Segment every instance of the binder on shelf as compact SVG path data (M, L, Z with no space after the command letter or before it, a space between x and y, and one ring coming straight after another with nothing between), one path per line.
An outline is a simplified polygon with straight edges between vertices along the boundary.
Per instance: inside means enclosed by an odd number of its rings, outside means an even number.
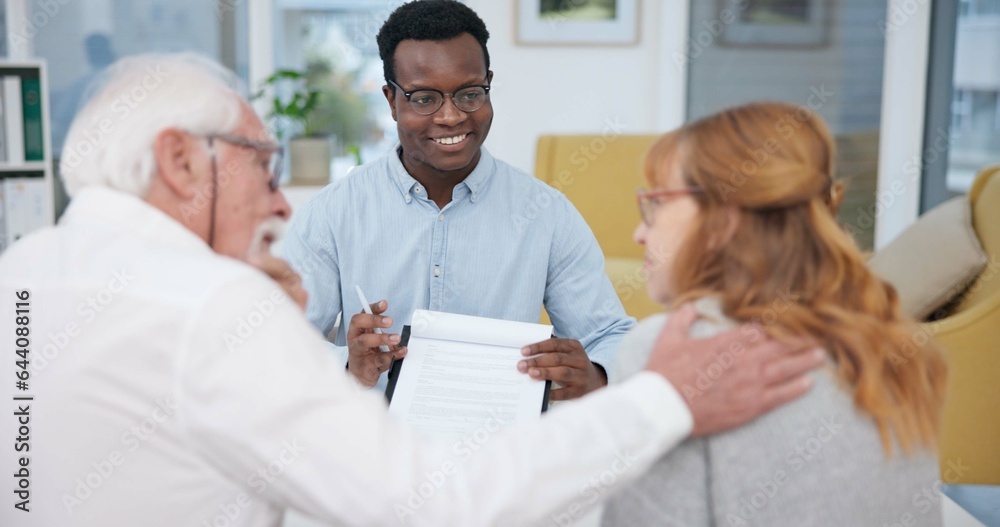
M46 185L43 177L8 177L3 180L3 190L6 230L6 245L11 245L24 236L51 223L46 214Z
M47 86L46 65L43 60L9 61L0 59L0 251L10 247L19 239L40 228L52 225L54 213L52 160L46 137L51 128L47 114Z
M24 124L21 97L22 92L21 77L14 75L3 76L3 109L6 149L6 161L10 164L19 164L25 162Z
M0 183L0 253L2 253L7 246L6 239L6 225L5 214L4 191L4 185Z
M23 117L24 151L24 160L29 161L42 161L44 157L43 127L42 118L40 78L27 76L21 79L21 100Z
M6 131L5 120L4 103L5 95L3 91L3 83L0 81L0 163L4 163L8 160L6 151L7 151ZM3 230L3 224L0 222L0 230Z

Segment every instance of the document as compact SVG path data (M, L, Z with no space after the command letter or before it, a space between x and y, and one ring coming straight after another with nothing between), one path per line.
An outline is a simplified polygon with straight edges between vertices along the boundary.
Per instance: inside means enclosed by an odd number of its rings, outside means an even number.
M520 350L523 346L551 338L552 326L420 310L414 313L410 328L407 357L393 366L387 393L390 400L389 411L420 430L441 435L470 435L482 429L492 431L516 422L538 419L547 403L549 383L532 379L516 369L517 362L523 359Z

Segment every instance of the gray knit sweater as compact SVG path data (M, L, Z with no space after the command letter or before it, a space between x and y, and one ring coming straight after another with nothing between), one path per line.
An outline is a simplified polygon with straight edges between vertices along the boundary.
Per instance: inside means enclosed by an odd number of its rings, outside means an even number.
M887 460L874 421L853 406L851 396L835 377L831 367L816 375L815 387L806 395L738 429L706 438L688 440L659 460L645 475L606 504L603 526L867 526L940 526L942 521L936 455L924 451L905 457L897 450ZM658 314L644 320L622 340L611 382L618 381L642 369L668 316ZM692 329L692 336L707 337L736 325L722 315L717 301L704 298L695 304L701 317Z

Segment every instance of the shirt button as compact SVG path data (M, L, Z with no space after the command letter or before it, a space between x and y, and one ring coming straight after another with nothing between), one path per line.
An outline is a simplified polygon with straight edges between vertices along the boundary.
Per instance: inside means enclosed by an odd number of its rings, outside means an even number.
M420 193L422 192L421 186L420 188L419 186L415 188L415 192L419 194Z
M440 277L441 273L441 271L439 267L435 267L434 272L434 276L436 277Z
M441 213L438 217L439 222L440 221L443 221L444 217L443 213L442 215Z

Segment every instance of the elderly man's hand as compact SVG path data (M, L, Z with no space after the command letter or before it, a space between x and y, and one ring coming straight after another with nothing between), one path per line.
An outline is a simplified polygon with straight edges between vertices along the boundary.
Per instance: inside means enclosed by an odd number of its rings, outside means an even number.
M371 387L376 384L381 373L389 369L393 360L404 357L407 351L405 347L397 348L400 338L399 334L378 334L373 331L377 328L387 328L392 326L392 318L382 315L388 307L387 302L383 300L370 305L373 314L361 313L354 315L351 319L347 335L347 341L349 353L348 364L348 371L364 386ZM390 352L383 352L378 348L383 345L389 347Z
M705 339L694 339L687 337L696 314L691 305L685 305L671 316L657 341L646 368L664 376L684 398L694 418L693 436L704 436L739 426L778 406L804 395L812 387L812 380L808 373L824 363L825 354L815 343L804 339L791 343L781 343L766 336L761 328L748 325Z
M562 387L552 390L550 396L552 400L566 400L580 397L607 384L607 378L603 369L591 362L581 343L573 339L554 338L522 348L522 355L532 357L518 362L517 368L520 372L529 374L533 379L551 380Z
M284 260L263 252L254 254L247 260L250 264L264 272L281 286L284 290L302 310L306 309L308 294L302 286L301 276Z

